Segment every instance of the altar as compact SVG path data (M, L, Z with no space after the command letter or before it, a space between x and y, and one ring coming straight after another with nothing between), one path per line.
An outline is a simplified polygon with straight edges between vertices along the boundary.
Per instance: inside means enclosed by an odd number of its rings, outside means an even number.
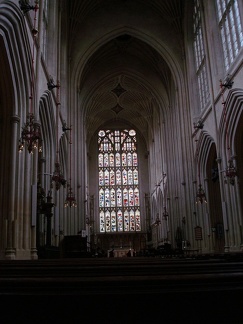
M124 257L135 256L135 251L134 249L124 248L115 248L113 249L109 249L107 252L107 257L117 257L115 258Z

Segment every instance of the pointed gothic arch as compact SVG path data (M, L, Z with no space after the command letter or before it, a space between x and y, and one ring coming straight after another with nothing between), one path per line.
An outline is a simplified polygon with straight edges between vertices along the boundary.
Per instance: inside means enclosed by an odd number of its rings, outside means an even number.
M29 86L31 78L31 52L28 40L26 27L24 23L23 16L21 12L14 2L10 2L0 3L0 11L5 13L0 15L0 64L1 68L0 85L0 103L1 107L0 112L1 126L1 140L0 140L3 159L1 159L0 166L1 186L0 191L1 195L0 214L2 215L0 223L2 238L1 242L9 242L6 246L0 243L0 254L3 256L9 255L15 259L16 252L24 248L27 255L30 250L30 243L23 235L21 229L25 228L30 221L31 215L30 201L29 197L31 189L31 164L26 154L19 156L18 151L19 139L22 126L27 113L27 108L29 104ZM17 230L19 233L18 240L14 240ZM13 198L17 195L18 199Z
M227 226L224 222L224 218L223 214L221 194L220 179L219 175L217 154L216 145L212 137L206 132L202 131L199 137L198 146L198 158L201 177L201 182L204 188L206 195L207 202L200 211L201 223L204 229L204 238L207 242L207 244L211 244L212 250L216 252L224 252L225 243L224 232Z
M236 88L230 90L225 101L226 111L225 116L222 116L220 124L220 131L222 140L221 143L222 152L225 152L221 159L226 167L229 158L232 159L237 171L237 175L235 185L228 188L231 194L228 198L227 204L228 210L233 216L236 225L232 228L233 234L237 237L237 241L240 245L243 241L243 232L242 228L243 224L243 185L241 180L243 176L243 138L243 133L242 129L243 121L243 93L242 89ZM230 149L230 153L227 154L227 144Z

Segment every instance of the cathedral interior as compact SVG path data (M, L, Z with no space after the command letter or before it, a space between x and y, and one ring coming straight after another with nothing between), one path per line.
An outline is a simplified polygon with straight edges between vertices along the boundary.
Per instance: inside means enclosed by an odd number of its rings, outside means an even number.
M21 278L34 276L32 271L39 273L36 265L51 276L50 268L55 266L60 276L69 263L87 279L89 270L82 268L81 263L110 282L116 270L120 279L126 273L127 282L118 282L112 292L123 296L134 268L142 270L145 290L141 291L138 278L134 283L133 295L140 291L143 299L150 300L152 289L172 292L165 283L165 278L175 272L188 273L195 265L189 267L184 261L197 262L208 274L215 267L214 287L231 283L229 290L242 292L243 212L243 2L238 0L0 0L0 198L0 260L3 269L0 278L1 296L10 295L11 285L7 278L10 273L18 289L32 294L34 290L25 282L24 288L18 283L14 271L15 265ZM88 300L93 289L103 297L111 292L99 281L99 291L92 280L85 286L84 282L74 281ZM170 276L170 287L177 287L182 295L184 281ZM144 278L148 276L148 266L155 281L151 287ZM173 260L179 264L167 264L167 272L161 268L161 261ZM202 289L203 283L191 277L187 287L194 284ZM53 282L49 289L42 287L46 295L56 287ZM243 323L239 321L224 322L222 316L219 323ZM41 290L41 281L32 285ZM71 294L66 281L66 295ZM157 277L159 273L164 278L161 282ZM203 265L202 259L212 262ZM77 273L70 270L70 278ZM234 281L230 275L231 271L235 273ZM222 276L230 276L220 283ZM111 319L103 323L115 323ZM170 323L185 323L181 320Z

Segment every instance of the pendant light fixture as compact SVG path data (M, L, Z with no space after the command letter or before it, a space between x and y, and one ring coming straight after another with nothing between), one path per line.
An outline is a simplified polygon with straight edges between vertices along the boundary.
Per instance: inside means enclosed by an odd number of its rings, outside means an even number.
M73 194L72 187L72 159L71 161L72 153L72 128L70 125L70 128L65 128L69 130L70 130L69 150L69 160L70 164L69 167L70 177L68 186L68 190L66 198L64 205L64 207L77 207L76 198L75 200L75 195Z
M198 184L199 182L198 188L196 194L196 204L201 203L199 204L207 203L205 192L202 186L201 182L200 165L199 152L198 145L198 141L196 138L195 142L196 141L197 148L196 149L197 165L198 177Z
M31 67L31 78L30 93L29 97L30 101L29 106L29 110L27 114L26 122L22 128L21 136L19 140L19 152L22 152L26 143L26 145L29 153L33 153L34 150L38 148L40 153L42 150L42 141L41 137L40 124L36 123L33 111L34 90L35 78L35 69L34 65L35 61L35 47L36 37L38 33L36 26L38 5L38 1L35 1L35 6L30 6L32 5L27 4L23 1L19 1L20 7L24 14L31 10L34 10L34 22L32 30L33 40L32 58Z
M162 217L163 220L167 220L168 218L168 214L166 205L167 199L167 197L165 187L165 179L166 175L167 174L163 173L163 186L164 202L164 209Z

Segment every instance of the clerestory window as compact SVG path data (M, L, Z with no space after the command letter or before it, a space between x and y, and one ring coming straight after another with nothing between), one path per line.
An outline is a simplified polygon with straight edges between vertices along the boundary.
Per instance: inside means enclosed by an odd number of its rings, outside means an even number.
M43 3L43 22L42 39L42 55L44 59L45 60L46 60L47 50L46 46L47 42L47 38L48 24L48 0L44 0Z
M209 104L210 98L207 75L206 66L206 60L204 47L202 27L201 18L201 11L200 4L199 0L194 0L193 26L194 38L194 51L196 63L196 72L197 76L199 93L200 103L200 109L202 110Z
M239 52L239 51L243 46L243 36L242 25L241 23L239 9L237 0L217 0L216 2L217 6L218 18L219 25L222 41L224 57L224 61L226 70L228 70L230 66Z
M137 145L136 132L133 128L129 130L125 129L123 130L100 130L98 133L98 141L99 153L98 157L99 179L99 228L101 233L124 232L132 232L141 231L140 210L138 167Z

